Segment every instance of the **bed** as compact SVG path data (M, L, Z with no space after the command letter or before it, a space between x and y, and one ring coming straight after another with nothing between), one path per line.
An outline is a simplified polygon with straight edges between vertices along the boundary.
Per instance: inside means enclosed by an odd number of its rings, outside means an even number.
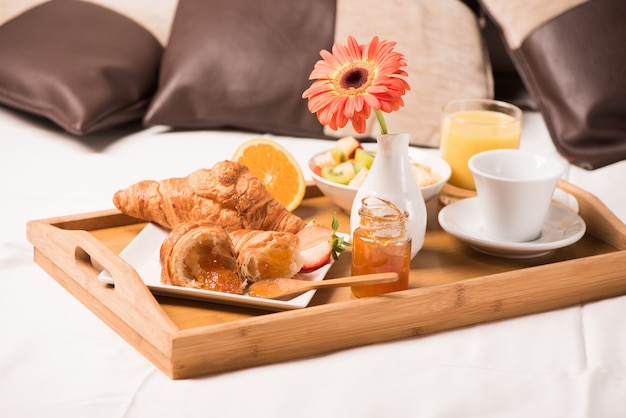
M626 385L626 295L554 310L432 334L379 343L189 379L171 380L33 262L33 245L26 238L27 221L113 209L113 192L139 180L183 176L195 169L229 158L241 143L255 137L270 138L285 146L301 165L308 181L307 160L311 155L328 147L329 141L321 135L298 135L244 127L179 129L163 124L143 125L140 119L82 135L71 134L52 120L6 105L0 106L0 320L0 415L8 417L242 417L324 416L333 417L459 417L597 417L624 416ZM622 222L626 222L626 194L621 183L626 176L626 161L619 161L591 170L570 163L555 146L543 114L536 110L526 110L520 147L567 163L564 179L598 197ZM437 156L436 145L415 145Z

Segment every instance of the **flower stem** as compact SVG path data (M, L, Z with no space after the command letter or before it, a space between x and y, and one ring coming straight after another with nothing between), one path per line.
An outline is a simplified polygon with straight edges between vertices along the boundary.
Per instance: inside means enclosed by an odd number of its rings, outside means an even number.
M381 134L387 134L387 128L383 113L379 110L374 110L375 113L381 129Z

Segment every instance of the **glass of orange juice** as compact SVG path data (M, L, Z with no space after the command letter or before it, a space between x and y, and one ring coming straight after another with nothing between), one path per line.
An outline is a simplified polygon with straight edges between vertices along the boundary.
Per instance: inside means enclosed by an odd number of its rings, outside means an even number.
M450 102L443 107L441 126L441 157L451 165L452 173L448 183L440 195L440 199L445 205L461 198L472 195L475 187L472 175L468 167L468 161L473 155L486 150L504 148L518 148L521 134L522 112L518 107L505 102L488 99L464 99Z

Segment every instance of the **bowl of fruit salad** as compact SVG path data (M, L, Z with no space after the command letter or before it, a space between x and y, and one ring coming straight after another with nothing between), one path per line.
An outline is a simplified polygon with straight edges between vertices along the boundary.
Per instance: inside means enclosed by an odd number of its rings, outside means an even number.
M358 188L364 181L375 158L375 144L363 143L353 137L343 137L336 141L333 147L329 149L316 154L309 160L308 168L315 183L322 193L345 211L349 213ZM447 162L433 154L417 148L409 147L409 154L413 175L422 192L425 202L437 195L451 175L451 169Z

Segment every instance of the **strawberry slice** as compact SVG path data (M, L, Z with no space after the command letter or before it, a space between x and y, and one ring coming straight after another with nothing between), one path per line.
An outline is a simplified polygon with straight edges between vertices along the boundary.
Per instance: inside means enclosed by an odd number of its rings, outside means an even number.
M330 262L332 249L331 242L333 238L333 230L316 224L311 224L300 231L296 234L299 238L300 242L299 247L303 260L303 264L300 272L307 273L316 270Z

